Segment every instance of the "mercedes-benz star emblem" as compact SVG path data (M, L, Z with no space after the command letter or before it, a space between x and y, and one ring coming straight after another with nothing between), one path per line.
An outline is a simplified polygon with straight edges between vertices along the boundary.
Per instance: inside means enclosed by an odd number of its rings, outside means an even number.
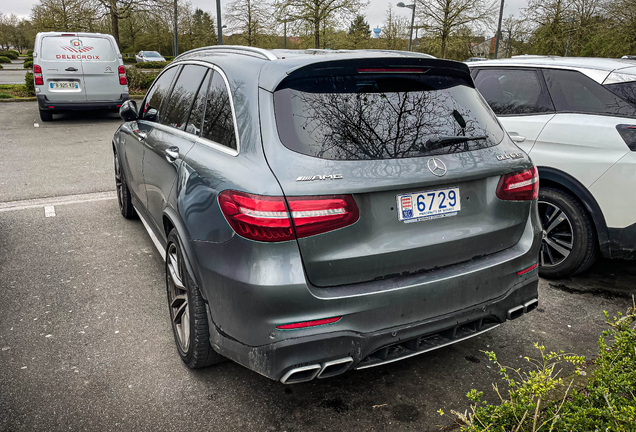
M435 158L431 158L430 160L429 158L427 165L432 174L433 174L440 177L445 175L447 171L447 170L446 166L442 160Z

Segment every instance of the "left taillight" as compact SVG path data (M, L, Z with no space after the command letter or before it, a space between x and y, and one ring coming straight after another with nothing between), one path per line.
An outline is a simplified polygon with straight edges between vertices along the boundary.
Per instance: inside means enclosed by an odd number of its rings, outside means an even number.
M40 65L33 65L34 77L35 85L44 85L43 79L42 70Z
M323 233L348 226L356 222L359 218L359 211L354 199L351 195L288 197L289 210L286 205L285 198L250 194L231 190L227 190L220 193L218 199L220 207L226 219L235 232L241 236L249 239L266 242L278 242L292 240Z
M127 78L125 72L125 67L122 65L121 64L118 68L118 72L120 85L127 85Z
M499 181L496 192L497 197L502 200L513 201L521 201L534 200L538 198L539 182L538 172L535 166L534 167L521 171L507 174L502 176Z

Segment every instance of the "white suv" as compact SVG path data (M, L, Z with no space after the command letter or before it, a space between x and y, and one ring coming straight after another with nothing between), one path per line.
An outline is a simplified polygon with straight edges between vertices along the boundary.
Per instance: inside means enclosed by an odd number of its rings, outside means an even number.
M487 61L470 64L471 72L477 88L490 105L511 137L532 159L539 169L540 181L539 211L543 226L543 242L540 253L540 274L544 277L563 277L584 271L593 263L599 253L608 258L636 259L636 98L636 61L593 58L566 58L542 56L522 56L510 59Z

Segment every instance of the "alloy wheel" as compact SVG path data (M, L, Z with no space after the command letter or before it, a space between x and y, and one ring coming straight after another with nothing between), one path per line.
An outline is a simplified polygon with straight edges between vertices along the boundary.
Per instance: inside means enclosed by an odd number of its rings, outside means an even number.
M543 267L554 267L564 262L570 254L573 246L573 230L572 225L566 214L557 206L549 202L543 201L538 201L538 208L543 230L540 252L540 265Z
M178 342L179 347L184 354L188 351L190 343L190 317L188 303L187 289L183 282L183 265L176 245L172 242L169 246L166 259L167 267L168 300L170 308L170 312Z

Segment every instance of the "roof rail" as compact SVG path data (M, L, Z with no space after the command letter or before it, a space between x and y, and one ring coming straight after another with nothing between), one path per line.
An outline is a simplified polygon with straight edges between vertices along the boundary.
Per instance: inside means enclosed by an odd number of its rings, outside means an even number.
M211 50L231 53L231 52L253 56L263 58L269 61L275 60L279 59L274 54L267 50L261 48L245 46L233 45L214 45L212 46L202 47L188 51L185 53L181 54L174 59L175 60L184 55L199 51L207 50Z

